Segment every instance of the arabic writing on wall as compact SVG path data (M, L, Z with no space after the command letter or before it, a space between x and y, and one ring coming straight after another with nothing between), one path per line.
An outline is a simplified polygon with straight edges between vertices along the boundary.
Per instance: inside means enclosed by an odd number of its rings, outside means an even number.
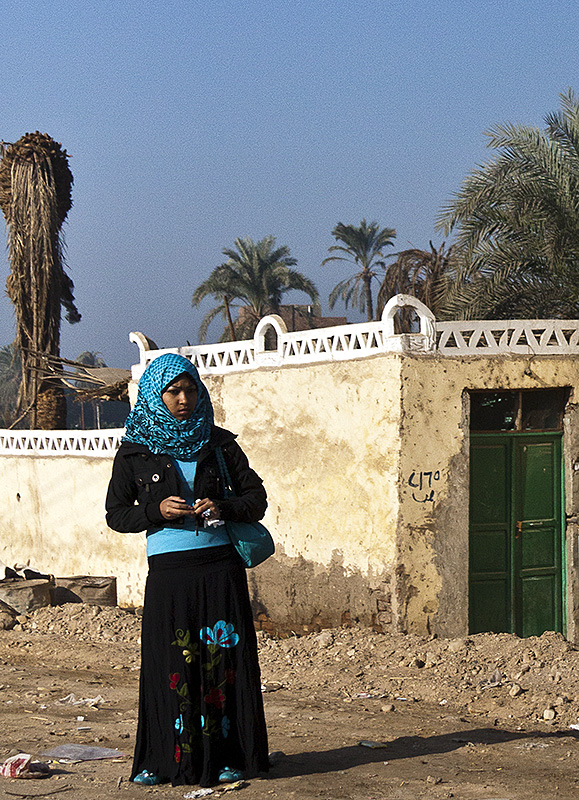
M413 471L408 480L408 485L413 488L412 495L412 499L417 502L421 503L434 502L435 496L435 488L434 483L440 480L440 469L433 471Z

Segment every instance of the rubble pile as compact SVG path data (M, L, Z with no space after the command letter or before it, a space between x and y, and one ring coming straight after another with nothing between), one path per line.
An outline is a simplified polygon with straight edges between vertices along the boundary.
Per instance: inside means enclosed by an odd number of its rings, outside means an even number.
M497 722L528 721L567 726L579 722L579 650L560 634L546 631L542 636L522 639L510 634L481 634L450 640L399 634L377 634L357 629L321 631L306 637L278 641L260 636L262 669L271 683L297 690L324 688L340 693L346 702L364 703L367 709L400 710L405 703L425 702L438 704L449 712L483 716Z
M116 642L140 642L141 618L135 612L116 607L104 607L79 603L69 603L59 606L45 606L27 615L18 616L19 628L28 632L32 631L78 637L83 641Z
M425 703L439 705L441 714L480 715L485 722L565 727L579 723L579 649L556 633L548 632L539 637L521 639L511 634L479 634L451 640L400 634L379 634L365 628L352 627L326 630L300 637L277 638L261 631L257 633L265 692L285 691L337 702L353 703L377 712L400 712L406 704ZM14 634L21 632L30 640L37 636L42 637L43 647L59 647L57 637L74 637L84 642L101 643L127 643L137 662L141 619L137 612L120 608L72 603L60 606L41 608L27 615L18 616Z

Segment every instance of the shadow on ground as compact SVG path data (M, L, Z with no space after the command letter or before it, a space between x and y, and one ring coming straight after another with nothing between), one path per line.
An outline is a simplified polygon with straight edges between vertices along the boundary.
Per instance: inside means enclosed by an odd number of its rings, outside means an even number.
M574 740L579 739L579 731L533 731L529 732L500 730L492 728L478 728L425 737L419 736L399 737L386 743L386 747L373 749L359 745L349 746L327 750L309 751L287 756L272 768L269 774L269 779L278 779L298 776L328 773L347 770L358 766L434 754L440 754L453 751L463 747L469 743L490 745L529 739L557 739L566 738Z

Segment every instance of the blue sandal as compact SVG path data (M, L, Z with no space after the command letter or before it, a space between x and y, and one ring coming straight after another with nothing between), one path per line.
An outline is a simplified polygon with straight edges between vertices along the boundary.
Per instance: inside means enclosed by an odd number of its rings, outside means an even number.
M150 786L157 785L161 784L161 779L153 773L146 770L144 770L133 778L133 783Z
M225 766L220 773L217 780L221 783L228 783L238 781L243 779L243 773L239 770L238 770Z

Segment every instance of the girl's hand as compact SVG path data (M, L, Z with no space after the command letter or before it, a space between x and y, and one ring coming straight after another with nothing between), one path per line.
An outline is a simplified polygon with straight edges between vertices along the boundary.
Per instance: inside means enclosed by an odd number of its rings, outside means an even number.
M192 516L196 513L193 509L183 498L176 496L171 496L164 499L160 504L160 512L164 519L171 520L186 516Z
M205 520L220 519L220 510L216 503L208 498L196 500L193 508L193 512Z

